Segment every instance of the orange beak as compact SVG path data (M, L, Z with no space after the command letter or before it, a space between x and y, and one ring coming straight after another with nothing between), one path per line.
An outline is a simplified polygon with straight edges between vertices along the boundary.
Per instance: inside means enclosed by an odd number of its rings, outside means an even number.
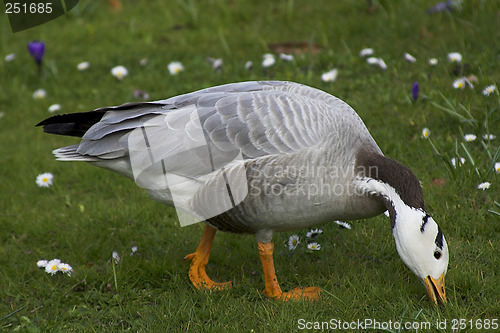
M429 295L431 299L435 304L439 304L444 305L446 302L445 288L444 281L444 272L438 279L434 279L433 277L429 275L424 281Z

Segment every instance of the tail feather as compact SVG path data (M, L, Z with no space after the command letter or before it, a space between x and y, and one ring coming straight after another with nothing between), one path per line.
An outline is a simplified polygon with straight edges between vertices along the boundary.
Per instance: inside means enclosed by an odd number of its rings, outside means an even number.
M68 146L64 147L53 150L52 154L53 153L57 160L62 161L85 161L89 162L96 161L100 161L100 159L95 157L89 156L80 155L77 151L79 144L75 144Z

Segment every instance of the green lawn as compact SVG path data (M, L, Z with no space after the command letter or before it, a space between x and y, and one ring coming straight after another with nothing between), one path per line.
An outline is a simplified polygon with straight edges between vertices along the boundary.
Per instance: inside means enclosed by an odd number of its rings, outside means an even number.
M482 95L483 87L500 84L499 1L465 1L451 12L425 13L436 1L344 0L340 1L152 0L124 1L121 11L112 11L107 1L83 1L69 14L41 26L12 34L6 14L0 15L0 180L0 329L29 331L184 331L291 332L318 321L334 324L373 320L383 324L391 332L411 332L403 325L409 324L423 332L450 332L454 323L464 332L493 328L500 319L500 175L493 167L500 159L500 98L497 90L489 96ZM285 246L291 233L275 234L275 266L283 290L299 286L318 286L324 290L319 302L275 302L263 296L263 274L254 237L217 233L207 272L216 281L233 280L233 289L224 292L197 291L186 276L190 265L182 258L195 250L204 228L202 223L180 228L174 209L155 203L132 181L84 163L56 162L50 150L74 143L77 139L44 134L35 124L51 115L47 109L53 104L61 104L60 113L72 113L137 100L133 90L147 91L152 101L223 83L266 79L290 80L316 87L338 96L356 109L385 154L409 166L422 182L427 208L444 232L450 249L450 263L446 280L448 305L436 308L431 304L421 283L403 264L395 249L389 221L385 216L351 222L351 231L333 224L322 225L321 250L310 254L305 247L305 229L296 232L304 241L292 252ZM262 66L263 54L286 42L304 42L285 51L295 54L292 62L283 61L276 52L276 63L267 69ZM73 275L49 275L36 266L37 260L58 258L74 267ZM27 43L35 39L45 41L46 49L41 76L27 50ZM358 53L369 46L386 62L387 70L369 64ZM54 184L48 188L37 187L34 179L44 171L54 174ZM127 67L129 75L119 82L109 71L118 64ZM166 66L172 61L181 61L185 70L172 77ZM452 83L465 75L475 88L454 89ZM322 82L321 75L335 67L339 72L335 82ZM205 58L223 58L223 71L214 71ZM448 62L447 54L458 51L464 58L457 64ZM465 157L465 163L456 169L450 166L451 157ZM40 87L46 91L45 99L35 100L31 95ZM420 84L420 98L412 100L412 83ZM78 71L76 65L87 60L91 66L85 71ZM110 259L114 250L122 257L117 265ZM351 326L343 332L375 331ZM418 59L414 64L404 59L405 51ZM431 129L429 139L421 138L423 128ZM476 188L485 181L492 184L486 191ZM476 134L476 141L464 141L465 134ZM15 61L3 60L10 53L16 53ZM436 67L428 64L430 57L438 60ZM490 141L482 138L486 133L497 137ZM245 62L253 61L253 69L245 69ZM137 246L137 254L130 255L132 246Z

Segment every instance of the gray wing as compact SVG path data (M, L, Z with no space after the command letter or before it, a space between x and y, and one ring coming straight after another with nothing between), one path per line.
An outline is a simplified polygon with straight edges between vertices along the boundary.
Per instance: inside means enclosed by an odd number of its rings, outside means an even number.
M291 82L244 82L210 88L160 101L135 105L128 110L121 107L117 110L113 108L100 109L107 111L102 120L90 128L83 137L76 152L80 155L105 159L111 159L128 155L131 147L130 133L141 128L147 128L149 146L161 148L160 158L171 156L187 147L181 148L180 144L196 144L199 139L205 140L217 157L220 152L222 161L215 164L223 164L226 154L229 159L235 151L241 152L244 159L297 151L306 147L312 147L333 131L340 131L343 123L358 124L361 133L368 133L361 120L349 106L340 100L319 90ZM203 131L203 138L196 136Z

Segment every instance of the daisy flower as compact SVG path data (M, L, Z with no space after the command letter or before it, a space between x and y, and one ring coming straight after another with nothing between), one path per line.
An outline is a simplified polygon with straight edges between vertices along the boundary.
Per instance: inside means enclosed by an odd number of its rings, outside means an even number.
M496 86L494 85L490 85L486 87L485 87L482 92L482 93L484 96L488 96L492 94L496 90Z
M36 100L44 99L46 96L46 91L43 89L40 89L36 90L33 94L33 98Z
M497 174L500 174L500 162L496 162L494 166L494 169Z
M208 57L207 60L211 65L212 67L215 71L219 71L222 70L223 64L223 59L221 58L213 59L215 58Z
M342 227L347 229L351 229L352 228L350 224L346 222L338 221L334 221L336 224Z
M288 246L289 250L293 250L297 247L300 242L300 240L298 236L296 235L291 235L289 238L288 242Z
M431 132L428 128L424 128L422 131L422 135L421 137L426 139L430 136Z
M268 53L263 55L263 59L262 66L266 68L273 66L275 63L275 58L273 54Z
M416 58L410 54L409 53L405 53L404 56L405 60L407 60L409 62L414 63L416 62Z
M36 179L36 184L40 187L50 187L53 183L53 175L50 173L44 173L39 175L38 175Z
M458 78L460 79L456 79L452 84L453 88L458 89L464 89L466 85L466 79L464 78Z
M58 270L62 272L68 274L68 276L71 276L71 274L73 271L72 267L68 264L64 263L60 263L58 266Z
M451 162L454 168L456 168L458 164L459 168L460 167L466 162L465 158L461 157L457 158L453 158L452 157Z
M77 65L77 69L80 71L84 71L88 69L90 67L90 63L86 61L84 62L82 62Z
M438 60L435 58L431 58L430 60L429 58L428 64L431 66L436 66L438 64Z
M490 141L495 139L496 137L495 135L491 134L484 134L483 137L484 140L486 140Z
M48 111L51 112L55 112L60 111L61 108L60 104L51 104L53 105L49 106Z
M128 70L123 66L116 66L111 69L111 74L119 80L121 80L126 76L128 75Z
M462 55L460 53L456 52L450 52L452 53L448 53L448 58L450 62L454 62L458 63L461 62L462 58Z
M466 134L464 137L465 141L467 142L471 142L476 140L476 135L472 134Z
M319 251L321 249L321 245L315 242L311 243L310 242L307 246L308 249L312 251Z
M171 75L176 75L180 73L182 71L184 71L184 67L181 62L177 61L173 61L169 63L167 67Z
M374 51L372 48L365 48L361 50L359 54L362 57L364 57L373 55Z
M367 59L367 63L372 65L376 65L380 67L382 69L387 69L387 66L383 59L375 57L370 57L368 58Z
M37 266L40 268L45 268L48 262L47 260L40 260L38 261L37 262Z
M312 230L308 232L307 232L306 236L309 240L310 239L314 238L323 233L324 232L320 229L314 229Z
M487 182L484 182L480 184L476 187L479 189L484 191L485 190L490 188L491 183Z
M50 274L53 275L59 270L60 260L58 259L53 259L47 263L45 267L45 271Z
M112 258L117 265L119 263L121 259L119 255L116 251L113 251L112 254Z
M9 54L4 58L5 62L10 62L16 59L16 54L14 53L10 53L12 54Z
M253 63L252 61L248 61L244 64L246 65L244 66L246 70L249 70L253 68Z
M138 247L136 246L132 246L131 248L131 252L130 254L131 256L137 253Z
M292 62L294 60L294 56L289 54L281 53L280 55L280 59L284 60L285 61Z
M338 70L337 69L333 69L327 72L323 73L321 77L322 81L327 82L334 82L336 79L338 74Z

